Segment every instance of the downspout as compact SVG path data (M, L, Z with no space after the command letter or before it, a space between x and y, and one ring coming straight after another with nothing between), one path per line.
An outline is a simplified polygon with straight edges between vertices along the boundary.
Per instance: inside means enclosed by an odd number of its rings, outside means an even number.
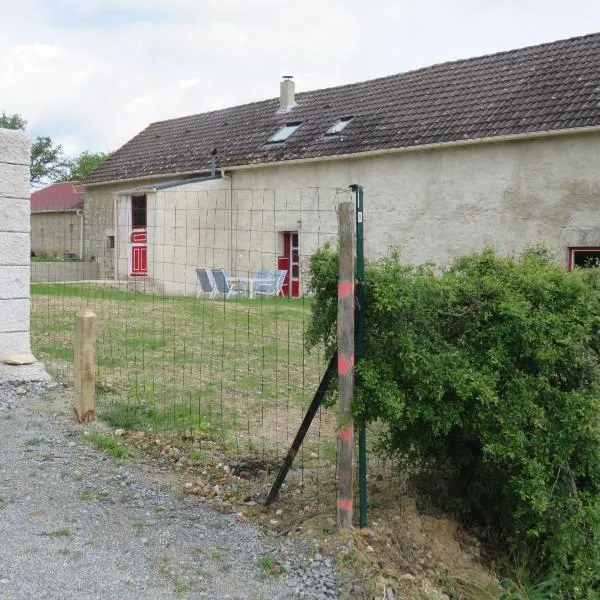
M232 175L229 173L225 173L222 169L222 176L228 180L228 187L226 192L229 198L229 231L228 240L229 252L230 272L233 273L234 265L235 261L233 243L234 238L233 225L233 200L232 179Z
M79 248L79 252L80 260L83 261L83 240L84 226L82 210L77 208L76 213L80 220L80 233Z

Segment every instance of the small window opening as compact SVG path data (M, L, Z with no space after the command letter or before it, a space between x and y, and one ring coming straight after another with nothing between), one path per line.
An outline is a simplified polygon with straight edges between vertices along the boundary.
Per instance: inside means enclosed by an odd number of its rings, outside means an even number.
M336 135L342 132L353 118L352 116L345 116L341 117L327 130L325 135Z
M600 267L600 247L584 247L580 248L569 248L569 270L573 270L575 268L595 268Z
M111 235L107 236L107 248L110 249L114 249L115 247L115 237L114 235Z
M284 125L267 140L269 144L270 143L281 142L287 140L300 126L302 122L295 122L293 123L287 123Z

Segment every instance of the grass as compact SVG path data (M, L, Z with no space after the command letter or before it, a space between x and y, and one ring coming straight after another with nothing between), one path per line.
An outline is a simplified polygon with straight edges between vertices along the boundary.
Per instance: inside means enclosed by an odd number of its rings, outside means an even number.
M76 313L87 305L97 314L97 414L114 428L174 433L178 435L197 434L225 441L228 449L239 455L273 453L280 455L287 450L322 376L325 361L318 351L308 354L304 340L305 327L310 317L311 301L307 299L262 298L258 299L232 298L226 302L180 296L157 295L119 290L111 287L85 284L35 283L31 285L32 301L32 349L50 372L59 379L71 381L73 357L72 342ZM112 455L120 456L123 448L113 440L98 439L95 443ZM330 419L320 418L320 424L335 429L335 418L333 414ZM319 444L319 436L310 432L305 445Z
M89 434L85 439L96 446L101 449L114 458L121 458L127 456L128 452L124 445L115 437L108 435L93 433L95 434Z
M257 564L263 573L268 574L271 570L275 563L275 559L271 554L262 556L257 559Z
M26 440L24 444L27 447L33 447L38 446L42 444L42 440L39 438L31 438L27 440Z
M73 531L67 528L60 528L58 529L52 530L47 532L43 532L39 535L45 536L52 537L67 537L73 535Z
M108 494L104 492L99 492L89 489L84 489L79 495L79 499L83 501L90 501L95 500L102 501L107 499Z

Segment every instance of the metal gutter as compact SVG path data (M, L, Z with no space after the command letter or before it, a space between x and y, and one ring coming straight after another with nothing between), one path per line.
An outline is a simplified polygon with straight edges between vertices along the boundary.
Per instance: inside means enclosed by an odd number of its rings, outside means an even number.
M88 183L84 184L86 188L127 183L134 183L137 181L143 181L154 178L161 180L159 181L165 180L165 182L170 179L183 177L193 175L202 176L201 173L207 173L206 177L210 177L210 171L206 169L201 170L197 170L181 172L175 172L164 174L146 175L137 177ZM160 183L158 181L154 183Z
M32 210L30 214L45 214L54 213L52 214L61 213L70 213L77 212L83 208L83 204L78 208L64 208L58 209L36 210Z

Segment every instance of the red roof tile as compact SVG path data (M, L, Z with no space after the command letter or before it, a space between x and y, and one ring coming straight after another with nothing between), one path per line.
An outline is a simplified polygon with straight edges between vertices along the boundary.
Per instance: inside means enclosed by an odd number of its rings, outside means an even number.
M31 212L63 211L68 210L74 210L82 207L84 200L84 190L83 186L71 182L54 184L39 190L31 194Z

